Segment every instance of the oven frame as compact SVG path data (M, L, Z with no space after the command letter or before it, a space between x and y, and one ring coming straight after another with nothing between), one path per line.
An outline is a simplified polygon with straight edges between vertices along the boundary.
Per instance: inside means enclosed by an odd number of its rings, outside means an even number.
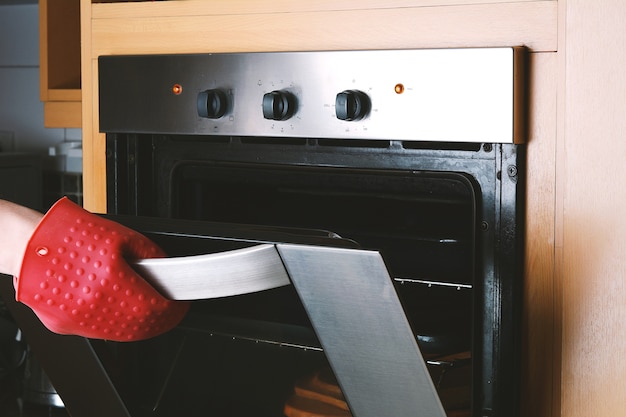
M478 381L480 394L473 394L472 416L513 416L519 413L520 376L521 316L523 264L522 244L524 208L525 145L492 143L456 143L339 139L291 138L141 134L122 134L108 133L107 138L107 178L115 180L108 182L108 212L139 216L173 217L176 211L171 205L174 190L172 174L178 164L189 162L251 163L294 167L315 166L355 169L432 172L437 173L463 173L480 191L477 210L477 240L482 256L476 267L476 281L474 290L482 295L475 301L475 322L480 322L472 348L473 354L482 360L473 362L474 390ZM147 193L145 184L153 184Z

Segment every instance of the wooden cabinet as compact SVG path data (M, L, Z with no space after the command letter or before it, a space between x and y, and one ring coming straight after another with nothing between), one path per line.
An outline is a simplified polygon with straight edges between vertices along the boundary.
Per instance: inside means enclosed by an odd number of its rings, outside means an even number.
M566 54L562 57L561 96L565 98L560 128L557 168L557 200L562 206L562 225L558 228L557 247L562 254L562 267L559 277L563 287L562 356L562 416L600 417L626 414L626 220L626 187L623 182L626 172L626 142L623 137L626 130L626 73L622 70L626 57L626 26L622 23L626 12L626 2L619 0L592 2L581 0L568 0L562 14L566 30L562 45Z
M80 0L39 0L40 22L40 97L44 104L44 127L62 127L77 128L81 127L81 100L80 39Z
M555 162L557 124L556 120L558 75L558 9L556 1L441 0L314 0L295 2L288 0L243 0L235 2L224 0L198 0L96 4L88 0L82 0L82 27L84 198L85 208L101 212L106 211L105 141L98 124L97 58L102 55L175 53L356 49L511 46L524 45L531 51L530 68L530 108L528 148L528 221L526 225L526 251L525 302L523 340L523 416L554 417L560 415L560 332L560 286L556 283L555 236Z
M341 0L292 1L288 0L201 0L92 4L91 0L81 0L84 162L85 207L93 211L106 211L104 135L99 134L97 96L97 56L127 53L172 53L346 49L512 46L523 45L530 49L529 124L527 175L525 290L522 369L523 373L522 416L537 417L621 415L626 398L626 326L625 243L626 227L626 197L622 179L626 176L624 127L626 77L623 73L626 3L621 0L594 2L582 0Z

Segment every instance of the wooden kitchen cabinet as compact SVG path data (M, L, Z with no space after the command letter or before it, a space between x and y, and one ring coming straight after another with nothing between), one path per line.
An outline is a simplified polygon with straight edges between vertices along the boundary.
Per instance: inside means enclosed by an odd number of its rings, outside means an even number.
M80 0L39 0L40 26L40 98L44 104L44 126L54 128L81 128L81 83L80 52Z
M555 175L557 71L558 10L556 1L394 0L373 0L271 1L243 0L238 2L201 0L94 4L89 0L82 0L82 37L84 204L88 210L106 212L105 139L98 126L97 58L102 55L176 53L357 49L510 46L524 45L531 50L530 71L530 107L541 110L537 115L531 112L528 144L529 150L528 209L532 211L526 226L526 260L525 301L523 347L523 417L557 417L559 413L558 310L559 288L555 283L554 235L555 231Z
M505 0L326 0L293 2L289 0L200 0L96 4L89 0L81 0L82 44L84 186L85 208L103 213L106 209L105 142L98 125L97 57L101 55L132 54L396 48L526 46L530 53L526 226L522 376L522 417L597 417L622 414L626 398L626 310L625 260L626 246L626 197L622 179L626 176L626 143L623 139L626 77L623 73L626 5L622 0L607 0L600 3L581 0Z

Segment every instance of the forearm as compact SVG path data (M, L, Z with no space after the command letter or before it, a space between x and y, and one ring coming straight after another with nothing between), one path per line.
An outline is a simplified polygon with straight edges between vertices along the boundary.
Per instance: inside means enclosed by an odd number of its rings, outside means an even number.
M0 239L0 273L14 276L19 274L20 269L24 253L29 240L41 219L44 215L36 211L4 200L0 200L0 229L2 232L2 239Z

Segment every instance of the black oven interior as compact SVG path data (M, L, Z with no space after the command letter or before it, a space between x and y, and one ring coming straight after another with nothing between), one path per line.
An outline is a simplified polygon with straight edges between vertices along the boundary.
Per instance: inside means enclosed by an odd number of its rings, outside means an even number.
M519 182L512 167L521 167L521 150L516 145L447 143L435 145L415 142L235 137L201 137L185 135L107 134L108 176L110 213L162 219L156 224L140 226L136 217L120 217L152 237L174 255L180 255L223 250L233 243L199 237L212 234L209 221L255 234L261 228L267 236L286 230L308 229L329 231L363 248L381 251L448 413L464 411L473 415L511 415L517 394L516 370L519 282L517 225ZM136 407L152 409L156 403L159 416L202 409L210 415L281 415L299 381L329 367L302 306L292 287L239 297L194 302L192 311L179 330L158 348L148 350L132 361L134 374L146 389Z

